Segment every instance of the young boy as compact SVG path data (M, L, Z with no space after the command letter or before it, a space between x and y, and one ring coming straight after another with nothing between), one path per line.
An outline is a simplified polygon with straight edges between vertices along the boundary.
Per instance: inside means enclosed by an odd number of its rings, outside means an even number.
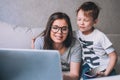
M106 76L115 75L114 67L116 63L117 59L116 53L112 45L112 44L105 34L94 27L94 26L98 21L98 17L100 10L100 8L93 2L86 2L84 3L78 8L77 13L77 23L79 30L74 32L75 37L77 37L81 43L82 44L83 52L83 58L82 75L83 79L91 78L86 76L85 77L85 73L89 70L92 69L97 75L98 76ZM91 76L94 77L96 76Z

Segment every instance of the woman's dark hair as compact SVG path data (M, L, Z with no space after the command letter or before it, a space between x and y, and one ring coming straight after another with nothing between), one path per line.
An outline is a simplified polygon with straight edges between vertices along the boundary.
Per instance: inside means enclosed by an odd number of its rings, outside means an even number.
M42 36L44 36L44 47L42 48L47 49L53 49L53 41L50 36L51 27L54 21L58 19L64 19L68 25L68 35L66 39L63 43L65 46L65 47L69 47L71 45L73 37L72 28L70 19L68 15L64 13L60 12L55 12L57 13L53 13L49 18L47 23L46 28L42 33Z

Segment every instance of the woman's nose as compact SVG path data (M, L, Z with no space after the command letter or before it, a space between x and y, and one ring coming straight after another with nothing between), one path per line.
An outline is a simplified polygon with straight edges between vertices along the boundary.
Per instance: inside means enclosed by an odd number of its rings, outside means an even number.
M58 31L58 33L62 33L62 28L59 28Z

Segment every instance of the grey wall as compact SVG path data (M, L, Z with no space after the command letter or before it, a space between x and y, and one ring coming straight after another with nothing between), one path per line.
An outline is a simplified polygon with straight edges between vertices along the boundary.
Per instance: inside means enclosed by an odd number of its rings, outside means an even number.
M30 27L44 27L48 19L48 18L53 12L60 11L67 13L71 18L73 25L75 25L75 12L76 8L80 3L80 1L78 0L0 0L0 20L5 22L9 22L8 23L17 25L25 27L27 26Z
M54 12L59 11L67 13L70 16L71 20L74 30L78 29L77 28L76 23L76 14L75 12L78 7L84 2L90 0L0 0L0 21L17 26L26 27L40 27L44 28L48 19L49 16ZM90 1L94 1L102 8L100 13L99 20L98 24L96 26L105 33L106 33L115 46L116 48L117 46L117 51L120 51L119 49L120 39L120 29L119 25L120 21L120 10L119 6L120 4L120 0L92 0Z
M67 13L70 17L72 22L73 28L77 29L76 24L76 17L75 12L78 7L79 6L85 1L90 1L88 0L0 0L0 21L3 21L8 23L25 27L45 27L45 25L49 16L54 12L59 11L61 11ZM120 30L119 24L120 22L120 14L119 16L120 10L119 8L120 0L90 0L97 2L100 7L102 8L101 11L99 18L99 22L97 26L104 32L108 34L118 34L120 33L119 29Z

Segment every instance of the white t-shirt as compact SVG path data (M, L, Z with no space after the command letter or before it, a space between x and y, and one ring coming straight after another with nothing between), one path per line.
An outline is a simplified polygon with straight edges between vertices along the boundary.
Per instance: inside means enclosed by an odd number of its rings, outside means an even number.
M78 30L74 32L74 36L79 40L82 46L83 50L83 55L82 55L84 63L86 63L92 68L99 67L99 65L102 69L106 69L107 66L109 62L109 59L108 54L114 51L114 47L113 49L112 44L111 42L104 33L98 30L99 29L94 29L94 30L91 34L87 35L81 34L83 33L79 30Z

